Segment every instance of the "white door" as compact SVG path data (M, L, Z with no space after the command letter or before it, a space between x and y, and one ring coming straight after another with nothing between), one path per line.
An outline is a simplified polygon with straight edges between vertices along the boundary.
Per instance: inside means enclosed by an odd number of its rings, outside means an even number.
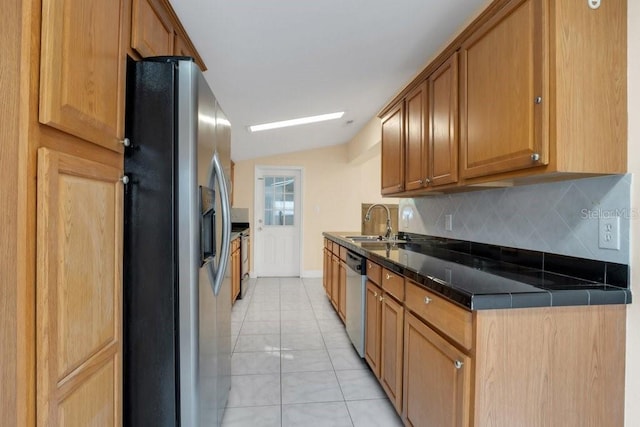
M301 168L280 168L256 167L254 223L255 247L254 251L255 263L254 268L258 277L276 276L287 277L298 277L300 273L300 245L301 219Z

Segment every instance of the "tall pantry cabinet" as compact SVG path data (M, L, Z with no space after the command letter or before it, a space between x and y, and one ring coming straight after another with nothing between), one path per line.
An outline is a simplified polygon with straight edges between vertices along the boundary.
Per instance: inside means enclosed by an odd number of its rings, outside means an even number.
M0 44L3 54L0 73L3 77L3 101L0 105L0 182L2 234L0 241L0 341L0 374L0 420L2 425L39 426L89 425L118 426L122 424L122 259L124 116L126 56L137 59L143 55L132 47L132 27L141 25L132 16L132 0L15 0L2 7ZM167 0L153 2L169 20L176 47L201 61ZM153 28L143 34L154 34Z

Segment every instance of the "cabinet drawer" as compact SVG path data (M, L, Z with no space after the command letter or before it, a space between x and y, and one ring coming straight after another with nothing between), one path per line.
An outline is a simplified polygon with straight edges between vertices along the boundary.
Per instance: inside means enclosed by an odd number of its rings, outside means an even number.
M339 255L340 259L344 262L346 262L347 252L347 248L345 247L340 246L339 249Z
M367 276L371 281L378 285L380 285L381 279L382 267L379 265L369 260L367 260L366 268Z
M404 277L387 269L383 268L382 271L381 286L383 290L391 294L395 297L401 302L404 301L405 294L404 289Z
M410 281L407 281L406 292L406 307L429 323L434 327L467 350L470 350L472 346L472 313L447 301L443 298Z

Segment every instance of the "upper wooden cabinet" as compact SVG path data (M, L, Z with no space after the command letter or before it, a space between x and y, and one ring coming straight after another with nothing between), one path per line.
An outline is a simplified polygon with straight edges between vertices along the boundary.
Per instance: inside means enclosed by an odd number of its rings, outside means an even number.
M457 53L455 53L424 81L418 85L401 100L398 108L394 108L383 120L383 132L382 136L383 148L382 160L383 194L396 194L404 191L408 192L457 182L458 176L458 68ZM404 170L404 174L397 183L397 174ZM397 129L395 120L400 120L400 125ZM389 180L386 186L384 182L385 177Z
M454 41L380 112L383 122L382 176L395 177L398 168L406 167L403 184L383 180L382 193L413 197L438 185L438 191L458 190L462 186L505 186L602 174L625 174L627 161L627 98L626 0L605 2L593 10L586 2L538 0L494 0ZM406 161L400 160L398 155L385 148L385 139L399 143L402 137L406 138ZM399 104L404 106L405 133L386 124L398 112ZM419 120L421 110L429 119ZM427 173L420 177L421 170Z
M174 26L171 20L170 15L164 5L158 0L133 0L132 11L131 47L135 50L143 57L170 55L174 54Z
M515 1L493 18L463 43L461 50L461 135L461 157L462 173L464 177L473 177L537 166L548 162L548 138L544 131L548 123L548 93L543 86L543 60L542 49L544 36L542 25L542 1L537 0Z
M43 0L42 18L39 119L42 123L83 139L121 153L123 148L120 142L124 137L125 60L122 36L124 7L125 1L97 0L89 2L65 0Z
M382 194L393 194L404 190L404 143L405 139L404 130L404 102L400 101L382 120L382 139L381 144L382 156L382 169L381 173L382 189Z
M625 173L626 169L627 140L626 79L626 1L607 2L594 10L583 2L549 2L545 0L513 0L463 41L461 49L461 166L464 178L493 177L500 179L546 173L585 174Z
M408 94L404 101L406 114L405 121L406 130L405 135L405 151L406 155L405 164L404 189L408 190L421 189L426 183L426 179L428 171L429 155L428 140L427 136L428 130L428 125L427 121L428 97L427 83L425 82L416 87L413 91Z
M428 173L426 183L433 187L458 182L458 64L458 54L455 53L433 73L428 77L429 103L428 166Z
M189 38L168 0L132 0L131 33L131 48L143 58L155 56L172 55L192 57L203 72L206 68L205 64Z

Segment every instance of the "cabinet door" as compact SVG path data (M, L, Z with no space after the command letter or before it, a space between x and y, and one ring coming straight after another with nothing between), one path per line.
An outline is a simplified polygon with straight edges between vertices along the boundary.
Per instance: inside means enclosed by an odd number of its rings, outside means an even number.
M233 252L231 258L231 263L232 275L231 273L232 281L232 293L231 291L232 304L236 300L240 292L241 272L241 267L240 250L238 249L236 243L236 248Z
M345 262L340 262L339 267L340 268L339 275L339 285L338 308L338 313L343 322L347 321L346 320L346 278L347 268Z
M124 151L121 142L124 133L125 58L122 39L124 0L42 0L42 20L40 78L39 121L70 134L118 152Z
M168 12L163 4L158 0L132 0L132 18L131 41L131 47L143 57L170 55L174 54L174 29Z
M427 109L427 84L423 83L406 96L405 101L406 110L405 153L405 190L410 190L419 189L426 185L427 171L427 166L429 162L428 140L427 133L428 128L426 123L428 118Z
M432 186L454 183L458 181L458 64L456 52L428 78L430 103L429 114L429 181Z
M325 292L329 297L330 292L331 270L331 254L329 250L325 247L323 250L323 285Z
M385 292L381 304L381 319L380 340L381 344L380 375L380 381L385 391L394 405L399 414L402 412L403 341L404 317L404 310L402 305L397 302L388 294Z
M174 39L174 55L191 57L195 58L195 54L188 44L185 39L180 33L176 33ZM233 181L233 171L231 175ZM232 172L233 170L233 163L232 161Z
M340 261L337 255L333 254L332 257L332 266L331 285L331 289L330 296L331 302L335 310L338 311L339 288L340 266Z
M381 194L391 194L401 192L404 188L404 104L402 101L382 119L381 164Z
M543 49L542 0L523 0L513 2L473 34L461 46L461 159L462 175L467 178L482 176L536 166L547 162L548 137L543 130L543 116L546 112L548 100L544 93L543 82ZM541 96L540 104L535 100Z
M37 224L36 358L37 422L39 426L62 425L84 425L120 426L122 422L122 219L123 213L121 171L101 164L42 148L38 153Z
M381 350L380 345L381 309L380 299L382 295L381 289L375 285L368 279L366 285L365 330L365 359L378 379L380 376L380 354Z
M403 417L406 426L424 426L455 427L468 426L470 406L470 358L460 351L431 329L419 319L408 312L405 317L404 346L404 394Z

